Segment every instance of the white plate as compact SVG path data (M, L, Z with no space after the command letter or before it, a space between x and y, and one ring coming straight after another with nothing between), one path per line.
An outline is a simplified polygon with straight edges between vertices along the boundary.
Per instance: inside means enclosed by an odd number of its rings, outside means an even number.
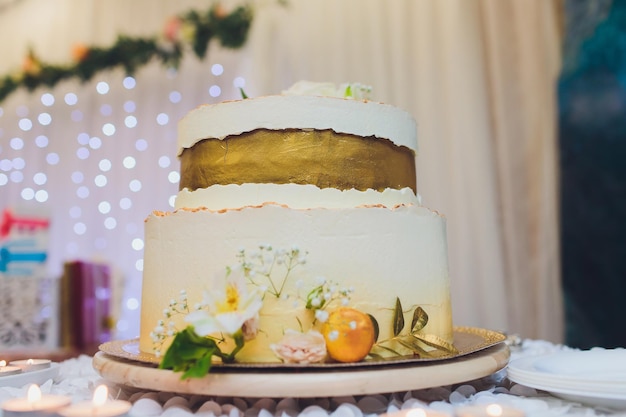
M581 378L588 381L594 381L626 383L626 349L594 349L585 351L568 351L555 354L536 360L534 364L535 369L548 374Z
M20 374L6 376L0 377L0 387L15 387L20 388L29 384L36 384L41 385L50 379L54 379L59 373L59 364L52 362L50 367L44 369L20 373Z
M567 351L515 360L510 362L507 368L508 378L514 382L551 393L556 396L569 400L591 405L620 409L626 409L626 349L594 349L589 351Z

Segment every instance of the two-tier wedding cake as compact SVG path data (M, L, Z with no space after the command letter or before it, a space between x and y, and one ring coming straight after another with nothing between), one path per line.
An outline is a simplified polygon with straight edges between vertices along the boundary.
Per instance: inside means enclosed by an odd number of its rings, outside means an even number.
M186 327L201 338L209 338L224 352L234 346L236 362L308 362L344 360L343 354L325 354L335 340L343 340L340 351L357 351L361 342L372 355L413 354L440 346L449 347L453 340L445 217L421 205L417 192L415 163L417 148L416 122L407 112L390 105L368 100L369 88L356 84L337 87L329 84L300 83L280 95L251 98L198 107L180 121L178 137L181 180L174 212L154 212L146 219L140 350L164 355L174 338ZM350 331L366 332L366 337L350 337Z

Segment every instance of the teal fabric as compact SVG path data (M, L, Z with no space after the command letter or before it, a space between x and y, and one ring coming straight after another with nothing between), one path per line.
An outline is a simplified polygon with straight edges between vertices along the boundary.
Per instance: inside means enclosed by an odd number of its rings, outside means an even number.
M561 211L562 276L565 305L566 329L566 344L581 348L626 346L626 197L626 0L602 1L577 1L565 1L567 24L563 71L558 85Z

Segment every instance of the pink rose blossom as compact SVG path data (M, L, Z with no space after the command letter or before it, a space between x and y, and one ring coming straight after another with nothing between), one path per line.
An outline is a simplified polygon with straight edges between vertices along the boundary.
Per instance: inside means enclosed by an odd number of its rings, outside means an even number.
M322 334L316 331L312 330L307 333L303 333L292 330L287 330L283 338L280 342L270 346L275 355L286 363L296 363L305 364L322 362L326 357L326 347L324 338Z

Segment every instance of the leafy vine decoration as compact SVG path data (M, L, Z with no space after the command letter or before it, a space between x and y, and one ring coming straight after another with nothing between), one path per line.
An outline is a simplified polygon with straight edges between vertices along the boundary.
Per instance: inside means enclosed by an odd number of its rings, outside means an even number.
M23 88L32 91L41 86L52 88L61 81L74 78L87 82L97 73L121 67L127 75L132 75L141 67L156 58L166 67L177 68L186 52L191 51L199 59L205 58L211 39L217 39L223 47L237 49L245 44L253 18L253 12L251 6L240 6L228 12L218 3L204 12L193 10L171 18L166 22L163 33L149 37L134 37L119 35L115 43L108 47L76 45L72 48L73 63L63 65L53 64L41 61L34 50L30 49L23 62L22 69L0 77L0 103L18 89Z

